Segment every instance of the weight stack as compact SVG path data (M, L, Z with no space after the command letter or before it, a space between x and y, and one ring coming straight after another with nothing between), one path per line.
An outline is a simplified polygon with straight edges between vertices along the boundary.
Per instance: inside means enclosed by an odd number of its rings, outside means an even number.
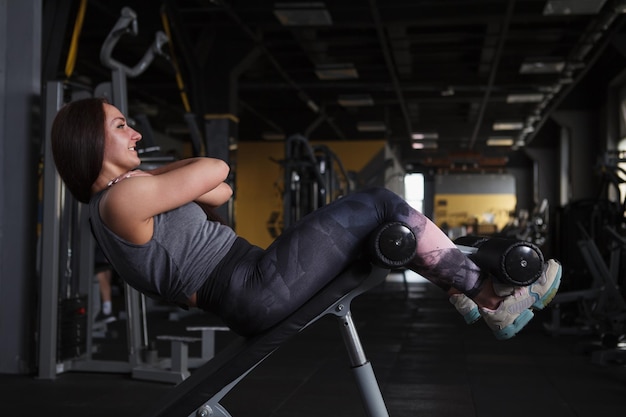
M78 297L61 300L59 304L57 336L57 359L61 361L78 357L85 353L86 349L87 323L87 309L86 296L78 296Z

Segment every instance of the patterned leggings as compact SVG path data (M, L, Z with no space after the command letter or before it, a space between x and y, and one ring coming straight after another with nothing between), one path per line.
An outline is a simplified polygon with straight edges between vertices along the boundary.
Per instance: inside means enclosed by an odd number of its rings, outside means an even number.
M480 269L455 247L444 233L425 216L412 208L399 196L384 188L373 188L343 197L309 214L284 232L265 250L249 244L242 239L238 240L234 247L212 274L198 294L198 307L217 313L237 333L248 335L262 331L286 317L334 278L361 254L368 237L380 224L397 221L407 224L417 237L417 255L407 267L447 291L452 287L470 296L478 291L482 281Z

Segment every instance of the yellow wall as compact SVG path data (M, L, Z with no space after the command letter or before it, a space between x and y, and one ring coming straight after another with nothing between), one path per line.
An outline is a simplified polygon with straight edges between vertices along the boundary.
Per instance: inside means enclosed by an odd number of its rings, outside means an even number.
M269 142L258 143L250 142L243 142L238 145L235 170L236 176L234 208L235 228L238 234L254 244L265 248L275 239L270 230L275 225L280 233L280 225L275 223L274 219L278 217L282 218L282 204L283 174L280 166L276 161L284 160L284 142L273 143ZM360 171L386 145L385 141L352 141L348 142L315 142L311 145L326 145L334 152L341 161L346 171Z
M328 142L321 141L319 142L311 142L312 145L327 145L338 157L347 171L359 171L385 146L386 142L384 141L346 141L336 142L338 141Z
M236 181L234 207L235 228L237 233L252 243L266 248L270 240L267 225L273 212L282 212L282 173L279 164L271 159L280 160L284 153L284 145L280 143L239 143L237 151Z
M516 206L516 196L513 194L436 194L435 199L434 220L437 225L441 227L444 222L450 227L457 227L471 223L476 219L479 224L483 224L488 223L487 219L493 217L493 222L500 231L505 226L509 219L509 213L514 211Z

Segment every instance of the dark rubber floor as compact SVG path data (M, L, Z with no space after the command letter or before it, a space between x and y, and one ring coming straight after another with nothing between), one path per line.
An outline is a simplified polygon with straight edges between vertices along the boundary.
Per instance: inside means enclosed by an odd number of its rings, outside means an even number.
M596 337L568 336L554 337L546 333L542 324L550 319L550 311L540 312L522 333L508 341L496 341L482 321L470 326L466 325L441 292L430 284L419 279L410 283L407 294L401 282L389 282L356 299L352 310L365 350L373 365L391 417L529 417L603 417L623 416L626 412L626 366L623 361L611 360L599 365L592 360L592 352L603 348ZM344 417L365 416L348 364L347 356L333 318L325 318L288 342L257 368L225 397L221 404L234 416L313 417ZM106 373L64 372L51 380L38 378L34 375L0 375L0 415L4 417L78 416L85 417L121 417L140 416L158 398L175 387L171 384L135 380L125 373ZM181 332L188 325L208 321L202 314L185 315L173 322L168 312L156 311L149 316L151 334ZM100 341L102 354L124 359L125 355L124 319L111 325L110 338ZM217 349L223 347L233 337L228 333L217 333ZM159 354L168 355L167 344L158 344ZM197 354L193 345L189 354Z

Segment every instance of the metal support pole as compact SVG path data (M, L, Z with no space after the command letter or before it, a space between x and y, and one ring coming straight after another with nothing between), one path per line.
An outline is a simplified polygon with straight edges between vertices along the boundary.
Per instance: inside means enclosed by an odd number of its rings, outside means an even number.
M39 362L38 377L45 379L52 379L56 377L57 349L57 328L59 269L59 247L62 183L53 163L50 136L51 125L56 113L63 103L63 86L61 82L47 82L45 98L46 119L45 121L46 131L44 159L42 243L41 278L41 290L39 341Z
M143 362L142 354L147 346L147 326L145 326L146 319L145 304L141 294L127 284L125 284L125 302L127 313L127 323L128 351L129 361L131 368L141 365Z
M368 417L388 417L388 412L374 373L371 363L367 359L349 310L345 314L339 317L340 330L349 356L351 366L366 413Z
M125 117L129 116L128 112L127 93L127 81L126 74L120 68L112 70L112 93L113 103L120 111Z
M79 204L79 234L78 241L80 246L78 275L79 279L79 294L87 294L87 303L88 309L87 313L86 342L85 356L91 360L93 348L93 335L95 319L97 312L96 306L100 304L99 290L96 298L94 295L94 288L93 284L94 276L94 258L95 246L91 231L89 220L89 207L84 204Z
M171 371L176 372L182 373L183 372L188 373L188 343L181 341L173 341L171 344Z
M340 322L341 333L349 356L351 366L354 367L360 366L366 363L367 359L354 324L350 310L346 314L339 318Z
M0 341L0 374L29 374L35 369L36 359L32 348L36 342L35 336L38 311L31 307L37 302L36 259L38 162L41 155L37 139L40 134L34 127L40 127L39 114L41 87L42 0L32 0L18 1L2 0L0 4L0 171L2 178L0 186Z

